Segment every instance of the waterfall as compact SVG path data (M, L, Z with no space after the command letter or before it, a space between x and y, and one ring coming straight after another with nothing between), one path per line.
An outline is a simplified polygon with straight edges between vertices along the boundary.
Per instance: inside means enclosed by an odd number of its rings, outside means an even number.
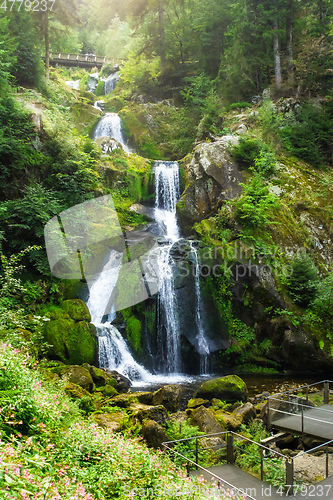
M110 74L106 80L105 81L105 91L104 89L105 95L106 95L113 91L115 88L119 79L119 72L115 72L115 73Z
M132 382L138 380L147 381L151 378L151 374L138 363L135 360L130 352L125 340L117 329L111 322L116 317L111 308L111 314L108 307L110 298L117 283L119 273L122 263L123 254L115 250L111 250L109 257L97 279L89 286L90 292L87 303L92 319L92 323L96 326L98 340L99 366L112 370L116 370L129 378ZM105 318L107 318L107 322L101 323Z
M206 338L205 333L201 310L202 304L201 292L200 285L200 270L198 254L197 249L193 243L194 242L190 242L190 247L194 260L194 271L195 285L196 305L195 303L196 311L196 323L198 331L197 336L197 350L200 356L200 374L203 375L208 374L209 370L209 355L210 351L208 343Z
M117 113L106 113L99 121L94 131L93 136L94 141L100 137L111 137L118 141L126 152L129 153L131 152L129 147L127 146L123 132L121 124L121 119Z
M155 174L155 218L159 225L161 231L170 242L161 249L158 262L160 285L158 301L159 309L158 342L165 367L166 373L179 373L181 370L181 362L179 328L174 286L173 265L173 260L170 253L173 243L179 239L179 230L176 215L176 206L179 196L179 168L177 162L155 162L154 166Z

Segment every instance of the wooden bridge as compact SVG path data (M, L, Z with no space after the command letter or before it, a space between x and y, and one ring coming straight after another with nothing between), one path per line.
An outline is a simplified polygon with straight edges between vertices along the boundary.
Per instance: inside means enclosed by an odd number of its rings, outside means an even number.
M112 60L108 60L103 56L98 56L91 54L81 55L83 54L63 53L50 53L49 61L51 66L67 66L72 67L95 68L101 69L104 64L110 63L117 64L121 63L121 61ZM45 55L41 57L45 62Z

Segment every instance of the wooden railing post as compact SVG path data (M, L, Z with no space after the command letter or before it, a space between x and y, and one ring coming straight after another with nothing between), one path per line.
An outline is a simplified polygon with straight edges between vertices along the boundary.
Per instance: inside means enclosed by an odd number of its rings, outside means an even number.
M324 383L324 405L329 404L329 383L330 382L326 381Z
M290 460L292 461L286 460L286 494L288 495L292 495L293 493L294 472L294 468L293 459Z
M233 464L234 462L234 453L233 440L233 436L232 434L228 434L227 439L227 463L229 464Z

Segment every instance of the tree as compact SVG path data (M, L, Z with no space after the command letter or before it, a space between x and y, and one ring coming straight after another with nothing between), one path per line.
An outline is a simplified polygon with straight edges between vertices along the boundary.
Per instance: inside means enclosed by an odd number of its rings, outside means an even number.
M316 295L318 284L318 272L310 257L306 254L296 257L292 263L292 273L288 280L287 287L290 295L293 299L295 303L303 307L307 307L314 299Z
M35 18L36 26L44 43L45 51L45 74L46 78L49 78L49 68L50 42L53 35L57 36L56 22L53 26L52 20L59 21L63 27L67 27L68 28L78 22L77 13L76 0L57 0L54 5L54 8L50 12L47 8L45 12L41 11L36 12Z
M11 36L8 29L9 19L0 16L0 90L2 94L8 85L8 80L10 75L10 71L14 64L16 60L14 53L17 46L17 43L14 37Z

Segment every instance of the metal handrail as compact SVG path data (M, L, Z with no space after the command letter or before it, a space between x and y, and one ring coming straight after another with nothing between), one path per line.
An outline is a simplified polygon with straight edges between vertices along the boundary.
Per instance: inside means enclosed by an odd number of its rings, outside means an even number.
M298 458L304 455L314 451L323 447L323 446L327 446L331 443L333 443L333 440L330 440L316 447L309 450L303 452L292 458Z
M271 398L276 394L286 394L291 392L295 392L297 390L303 389L305 388L312 387L316 385L323 384L328 382L329 383L333 383L333 381L329 380L325 380L311 384L307 384L309 385L302 386L296 389L291 389L287 391L281 392L279 392L267 397L267 399Z
M194 465L198 468L206 472L213 477L227 485L241 494L244 499L244 490L245 489L241 489L233 485L227 481L205 468L201 466L192 460L186 457L180 453L166 445L168 444L167 443L177 442L181 441L185 441L191 439L199 439L197 438L186 438L188 439L184 439L175 441L165 442L161 444L170 451L178 455L183 458L188 462L193 464ZM250 495L246 493L245 498L249 498L251 500L256 500L255 498Z

